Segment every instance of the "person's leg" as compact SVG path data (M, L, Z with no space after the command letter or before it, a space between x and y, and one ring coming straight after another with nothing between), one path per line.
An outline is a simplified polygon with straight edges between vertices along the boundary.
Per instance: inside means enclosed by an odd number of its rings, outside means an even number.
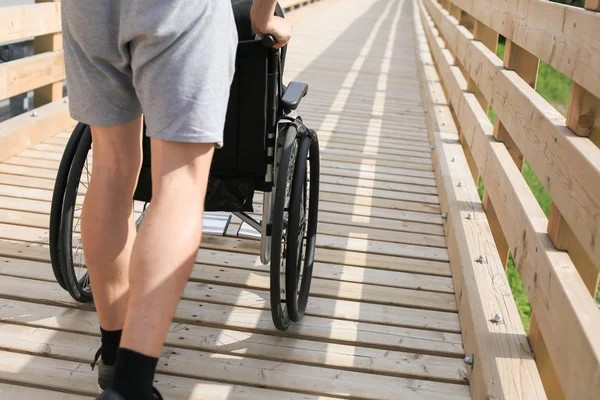
M129 271L130 290L127 311L115 374L114 389L126 398L147 391L147 397L152 387L144 382L152 382L155 366L182 292L189 276L201 240L204 203L210 166L214 145L195 143L178 143L152 139L152 168L153 190L152 202L146 213L135 241Z
M113 389L127 399L150 398L156 365L169 327L192 267L201 240L204 203L214 148L221 145L231 82L233 77L237 36L230 2L209 0L198 3L181 0L174 1L166 8L163 0L132 0L121 4L121 26L120 39L130 50L134 87L143 109L151 144L153 198L134 241L129 271L129 294L122 338L115 367Z
M103 389L110 386L112 381L112 367L115 363L122 332L128 298L129 276L128 271L135 234L135 229L132 199L141 165L141 148L142 116L123 124L107 127L91 126L93 156L91 178L83 205L81 219L81 229L82 243L100 325L101 342L98 384Z
M106 127L92 126L92 146L93 154L91 180L83 204L81 219L81 228L82 242L96 307L101 328L107 331L121 330L124 324L129 283L129 265L136 232L133 209L133 196L142 162L141 152L142 116L121 125Z
M158 357L177 305L192 268L201 240L204 203L210 166L214 149L214 144L169 142L152 138L152 165L153 195L151 205L146 213L135 242L131 259L129 280L130 284L130 293L121 346L152 357Z
M98 383L101 388L109 386L112 374L108 366L114 364L125 314L129 259L135 231L132 224L132 194L140 164L141 118L142 110L133 85L131 72L128 67L130 58L127 48L118 46L120 13L116 6L107 7L105 3L89 0L62 0L61 14L66 75L71 118L92 126L93 148L94 155L92 180L84 202L82 217L82 241L101 328L102 345L101 349L102 359L98 366ZM106 29L111 25L117 29Z

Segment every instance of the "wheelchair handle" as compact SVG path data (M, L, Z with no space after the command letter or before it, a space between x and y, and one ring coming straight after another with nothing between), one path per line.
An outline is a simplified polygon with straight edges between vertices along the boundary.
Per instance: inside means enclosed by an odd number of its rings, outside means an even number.
M263 36L261 41L264 46L268 48L273 48L273 47L277 42L274 36L270 34L266 34L268 35Z

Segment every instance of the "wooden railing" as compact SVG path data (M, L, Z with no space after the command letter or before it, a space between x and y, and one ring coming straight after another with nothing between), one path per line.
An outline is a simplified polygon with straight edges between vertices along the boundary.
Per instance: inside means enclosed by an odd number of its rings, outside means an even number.
M13 42L34 38L34 49L36 53L32 56L0 64L0 101L33 90L34 94L34 110L0 123L0 161L41 141L74 123L69 117L68 106L63 98L63 87L65 76L62 44L60 2L52 0L36 0L36 4L32 5L0 8L0 43Z
M598 398L600 391L600 311L594 301L600 269L600 59L600 17L598 1L588 1L585 9L539 0L502 1L488 0L415 0L415 14L423 72L424 96L427 103L440 184L445 190L449 247L456 246L452 260L467 354L473 354L474 361L470 378L474 398ZM540 59L573 80L573 86L566 118L535 91ZM505 290L506 278L495 264L505 265L511 252L532 307L532 318L526 344L521 339L523 330L511 300L507 300ZM527 160L552 199L552 211L547 219L522 174L523 160ZM499 33L506 38L504 61L495 55ZM474 198L480 176L485 186L482 202ZM532 347L536 370L523 354L529 347L527 343ZM456 182L461 173L461 167L470 172L468 182ZM488 119L488 105L496 114L494 125ZM489 249L490 235L493 239L493 251ZM498 322L501 311L508 312ZM486 276L477 275L483 267ZM471 310L468 317L462 308Z

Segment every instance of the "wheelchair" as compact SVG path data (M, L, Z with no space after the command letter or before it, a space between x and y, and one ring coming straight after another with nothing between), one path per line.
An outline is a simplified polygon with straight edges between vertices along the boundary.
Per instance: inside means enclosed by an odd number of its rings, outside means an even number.
M236 56L236 71L231 87L224 132L224 146L214 152L204 206L205 213L213 212L236 216L254 230L256 236L260 235L260 260L263 265L270 264L270 303L273 322L277 329L284 331L294 322L299 322L304 315L309 297L316 243L319 194L319 145L316 132L306 127L296 110L308 90L308 84L293 81L286 86L282 81L286 48L278 50L272 49L275 42L272 36L258 37L250 29L249 10L252 0L238 0L233 3L239 40ZM58 169L51 206L49 240L52 267L56 282L76 300L83 303L94 301L87 272L78 228L81 208L93 168L92 155L93 148L90 126L78 122L69 138ZM144 202L144 212L152 197L152 192L150 139L144 133L142 142L143 163L132 201ZM262 191L262 213L260 218L250 216L254 211L254 194ZM143 212L136 222L138 228L143 222ZM284 16L278 4L276 14Z

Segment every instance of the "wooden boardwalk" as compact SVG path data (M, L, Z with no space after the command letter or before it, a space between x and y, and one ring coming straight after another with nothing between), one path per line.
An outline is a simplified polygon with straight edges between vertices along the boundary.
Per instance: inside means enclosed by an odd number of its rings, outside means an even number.
M283 334L276 331L271 320L268 297L269 269L259 263L259 241L235 237L236 223L231 225L227 236L206 236L174 320L157 371L156 384L167 399L266 400L351 398L356 399L457 399L470 398L461 332L418 78L412 0L326 0L293 11L288 15L295 23L295 36L289 48L285 78L308 82L311 88L299 111L308 124L319 132L322 152L322 174L319 235L311 297L305 319ZM0 380L0 399L65 399L92 398L97 394L96 373L89 366L100 343L97 318L92 306L76 303L56 284L49 262L47 225L56 170L69 134L67 130L0 163Z

